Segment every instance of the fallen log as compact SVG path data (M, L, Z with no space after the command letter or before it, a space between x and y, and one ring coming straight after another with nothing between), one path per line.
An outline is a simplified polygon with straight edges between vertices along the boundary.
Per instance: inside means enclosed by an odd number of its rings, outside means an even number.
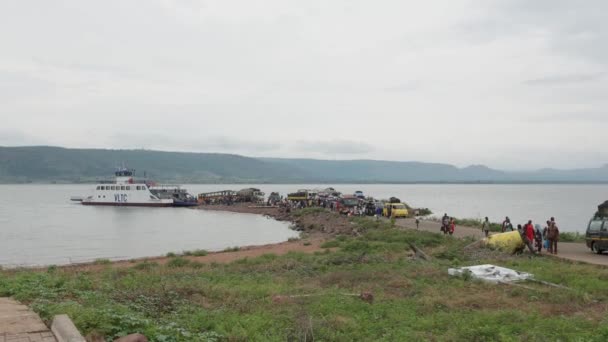
M407 243L414 252L416 257L421 258L427 261L430 261L431 259L432 258L425 253L419 248L412 243Z

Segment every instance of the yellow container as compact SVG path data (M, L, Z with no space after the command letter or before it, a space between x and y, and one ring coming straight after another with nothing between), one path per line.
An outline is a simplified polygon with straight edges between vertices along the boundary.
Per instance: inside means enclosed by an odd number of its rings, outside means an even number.
M523 239L518 231L513 231L504 233L494 234L485 239L486 245L492 248L498 249L502 251L510 253L514 253L519 250L523 249L525 247Z

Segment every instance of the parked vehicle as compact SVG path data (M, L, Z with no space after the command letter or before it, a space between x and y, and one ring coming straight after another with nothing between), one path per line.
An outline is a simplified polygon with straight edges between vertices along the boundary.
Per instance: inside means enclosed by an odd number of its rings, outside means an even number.
M409 213L405 204L401 203L394 203L388 202L390 203L385 203L383 209L383 216L388 217L395 217L393 218L403 217L403 218L407 217Z
M603 252L608 250L608 217L595 216L589 223L586 232L586 245L594 252L598 254L602 254Z
M365 197L362 191L355 191L354 196L361 199L365 199Z
M359 204L359 198L356 197L352 195L345 195L341 197L340 197L338 201L338 207L340 212L343 213L347 213L352 208L356 208Z
M263 202L265 194L258 189L256 188L244 188L246 189L239 190L237 193L237 201L242 202L251 202L256 203Z

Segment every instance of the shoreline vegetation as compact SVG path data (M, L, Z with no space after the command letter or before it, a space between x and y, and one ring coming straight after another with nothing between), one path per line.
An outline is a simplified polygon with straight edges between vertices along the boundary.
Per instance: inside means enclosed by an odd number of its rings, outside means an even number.
M478 247L471 247L472 238L459 239L434 233L396 228L392 221L342 216L328 211L307 209L281 215L270 209L263 209L258 213L293 222L302 233L301 238L280 244L287 249L232 248L224 252L211 253L201 250L171 254L167 257L117 262L101 259L92 264L38 269L15 269L0 271L0 296L11 296L29 305L47 321L56 314L67 313L84 335L102 337L107 340L137 332L145 334L151 341L214 341L415 340L455 340L478 341L523 340L533 341L562 340L604 341L608 338L606 319L608 294L608 268L572 262L546 256L512 255ZM453 278L446 273L448 268L488 263L535 274L535 279L564 286L556 288L537 283L510 285L478 282L466 276ZM423 251L428 258L421 258L412 250L411 244ZM226 210L219 206L209 210Z

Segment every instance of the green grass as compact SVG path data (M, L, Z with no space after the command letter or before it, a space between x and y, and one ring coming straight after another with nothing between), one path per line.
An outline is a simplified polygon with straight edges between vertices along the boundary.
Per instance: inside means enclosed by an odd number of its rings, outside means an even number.
M153 341L313 341L360 341L408 341L427 340L450 341L605 341L608 337L608 323L605 304L608 300L608 269L590 265L565 262L551 257L508 256L494 252L467 254L462 249L472 241L456 239L433 233L390 228L390 223L359 219L354 219L361 236L339 236L323 244L325 248L338 247L334 252L327 250L311 254L293 252L279 256L272 254L238 260L229 264L200 264L181 257L173 257L164 265L145 261L128 268L102 268L97 271L79 271L66 268L52 268L47 271L7 270L0 272L0 296L12 296L30 305L47 321L58 313L68 313L82 333L99 332L109 340L134 332L141 332ZM538 279L565 285L569 290L526 284L535 290L483 283L447 275L447 267L492 263L535 274ZM409 246L411 242L433 257L429 262L412 258ZM375 298L371 304L349 294L357 294L370 291Z
M559 240L562 242L585 242L585 234L582 234L578 232L560 232L559 236Z

